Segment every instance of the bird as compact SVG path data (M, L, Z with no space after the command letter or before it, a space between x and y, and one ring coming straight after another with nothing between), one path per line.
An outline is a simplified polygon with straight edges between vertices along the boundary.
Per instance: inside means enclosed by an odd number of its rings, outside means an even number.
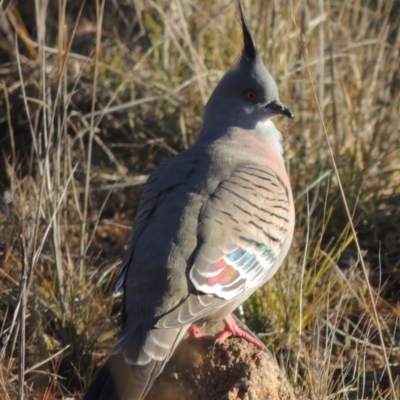
M129 245L121 267L117 288L123 292L122 327L107 362L100 370L85 396L84 400L143 400L183 337L189 333L198 338L203 337L202 329L220 320L224 320L225 328L217 335L217 341L222 342L229 336L239 336L262 348L262 343L246 331L238 327L231 313L257 289L273 276L287 255L293 236L295 217L292 191L283 156L282 135L270 119L279 115L293 118L293 112L280 101L276 83L262 61L246 20L242 3L238 0L243 37L243 48L237 64L225 74L215 88L205 106L202 125L196 142L178 155L160 165L150 176L144 188L134 223Z

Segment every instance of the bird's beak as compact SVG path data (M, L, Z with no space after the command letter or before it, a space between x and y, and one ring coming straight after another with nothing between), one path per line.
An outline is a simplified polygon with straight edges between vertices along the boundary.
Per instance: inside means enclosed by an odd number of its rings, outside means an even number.
M292 119L294 116L291 110L278 100L275 100L266 105L266 108L272 112L274 114L280 114Z

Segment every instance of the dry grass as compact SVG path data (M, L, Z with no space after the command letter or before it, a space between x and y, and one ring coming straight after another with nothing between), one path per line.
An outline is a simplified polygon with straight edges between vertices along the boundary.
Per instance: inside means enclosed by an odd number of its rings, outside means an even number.
M117 330L118 304L112 297L117 266L126 246L142 186L147 174L160 163L193 143L200 125L202 109L216 82L239 56L241 41L236 2L225 0L124 1L0 0L0 195L0 333L3 344L1 348L0 397L40 399L80 397L95 370L112 345ZM296 199L297 229L290 256L275 278L245 304L242 315L255 331L260 333L281 362L293 384L303 389L310 399L399 399L400 391L399 277L400 197L399 67L400 35L399 4L392 1L280 1L247 0L245 4L249 20L265 62L278 83L282 99L296 114L295 122L276 121L285 137L286 158ZM361 246L366 272L360 267L360 258L343 204L318 109L318 100L345 194Z

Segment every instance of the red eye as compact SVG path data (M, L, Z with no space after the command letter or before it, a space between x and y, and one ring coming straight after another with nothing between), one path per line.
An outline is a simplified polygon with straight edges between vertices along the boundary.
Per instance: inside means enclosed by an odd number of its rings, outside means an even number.
M243 94L243 97L247 100L253 103L255 103L259 102L260 99L256 91L255 91L251 89L246 89Z

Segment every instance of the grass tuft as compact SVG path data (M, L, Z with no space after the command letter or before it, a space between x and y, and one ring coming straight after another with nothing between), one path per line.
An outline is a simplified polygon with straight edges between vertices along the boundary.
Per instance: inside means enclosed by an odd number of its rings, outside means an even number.
M164 160L192 145L200 127L202 109L219 78L240 58L241 39L236 2L226 1L106 1L100 0L47 2L38 0L0 0L0 337L0 397L6 399L80 398L98 366L103 363L113 343L118 327L119 300L112 297L117 270L126 247L142 187L148 174ZM400 23L399 4L393 1L333 2L293 0L267 3L261 0L246 0L245 9L262 57L278 84L282 100L296 113L294 122L276 121L284 136L285 155L296 201L296 233L289 257L275 277L244 304L242 316L277 356L293 384L303 390L310 399L396 399L400 397L399 271L400 191L399 78ZM360 252L345 209L327 143L328 139L360 246Z

